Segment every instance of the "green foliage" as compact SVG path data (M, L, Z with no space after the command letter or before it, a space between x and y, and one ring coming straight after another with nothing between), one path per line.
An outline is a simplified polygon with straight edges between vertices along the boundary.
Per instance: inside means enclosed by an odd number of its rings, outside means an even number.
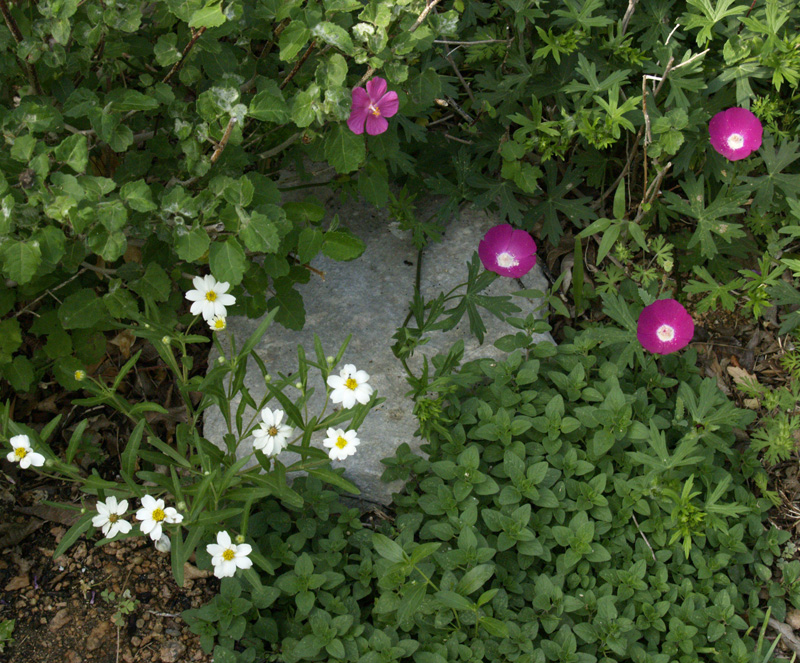
M0 653L4 652L7 645L13 644L14 640L12 636L15 625L15 619L5 619L0 622Z
M292 512L267 499L251 517L248 533L269 558L274 571L269 577L224 579L219 596L204 608L183 613L205 648L221 660L333 660L371 663L381 661L693 661L709 656L720 662L750 661L754 650L771 659L750 634L764 619L761 584L769 585L768 607L779 620L800 596L800 564L786 562L774 576L771 567L789 534L762 526L769 500L755 498L746 481L766 476L752 453L737 449L733 429L750 423L752 413L734 408L712 381L697 374L692 351L660 361L645 356L635 372L621 369L615 345L599 346L594 333L566 330L567 343L530 345L512 352L505 361L478 360L460 367L442 354L434 359L429 392L440 396L437 407L426 407L424 457L403 444L386 463L385 479L406 481L406 490L395 496L393 517L373 524L312 478L298 478L293 487L304 496L304 507Z

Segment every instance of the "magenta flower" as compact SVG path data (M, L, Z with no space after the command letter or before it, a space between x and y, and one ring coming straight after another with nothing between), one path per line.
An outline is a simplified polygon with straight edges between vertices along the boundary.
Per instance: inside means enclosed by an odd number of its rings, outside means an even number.
M388 129L388 123L385 118L395 115L400 107L397 93L393 91L387 91L387 83L383 78L377 77L367 82L366 89L359 87L353 88L350 116L347 121L349 128L356 134L362 134L366 128L367 135L377 135L383 133Z
M479 244L478 251L481 262L486 269L502 276L513 278L518 278L528 273L536 263L536 243L526 231L514 229L510 224L500 224L488 230Z
M660 299L643 309L638 319L637 338L642 346L648 351L657 354L666 355L681 349L688 345L694 335L694 324L692 318L681 304L673 299Z
M758 118L749 110L738 107L734 107L716 114L709 123L710 142L716 151L731 161L735 161L745 158L755 151L759 149L762 143L763 127Z

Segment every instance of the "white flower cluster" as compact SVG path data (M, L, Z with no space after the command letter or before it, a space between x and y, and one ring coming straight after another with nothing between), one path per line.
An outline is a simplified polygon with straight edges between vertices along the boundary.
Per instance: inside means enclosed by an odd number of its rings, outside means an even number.
M43 455L33 451L28 435L17 435L10 438L10 443L13 449L6 457L9 462L18 462L23 470L31 466L40 467L44 465L45 459Z
M202 315L213 331L223 331L226 327L226 318L227 312L226 307L234 305L236 301L235 296L226 293L230 287L229 282L218 282L211 274L203 277L198 276L193 279L194 290L188 291L185 296L187 300L193 302L189 311L194 315Z

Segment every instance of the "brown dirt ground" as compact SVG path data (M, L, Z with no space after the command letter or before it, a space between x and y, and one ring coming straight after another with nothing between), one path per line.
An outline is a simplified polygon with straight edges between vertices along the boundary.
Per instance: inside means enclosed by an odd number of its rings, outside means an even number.
M71 513L34 503L52 492L53 485L44 485L22 490L21 482L8 488L3 482L0 494L0 619L15 619L14 642L0 657L9 663L143 663L212 662L212 657L202 652L198 637L190 632L179 614L185 609L200 607L218 591L218 581L193 567L187 569L194 578L186 580L183 588L178 587L172 577L169 555L156 551L149 539L138 537L108 544L99 549L83 537L62 556L54 559L52 553L66 530ZM122 627L117 627L113 621L117 606L100 596L105 589L120 595L127 589L135 602L134 611L121 617ZM56 492L64 492L65 486L59 486Z

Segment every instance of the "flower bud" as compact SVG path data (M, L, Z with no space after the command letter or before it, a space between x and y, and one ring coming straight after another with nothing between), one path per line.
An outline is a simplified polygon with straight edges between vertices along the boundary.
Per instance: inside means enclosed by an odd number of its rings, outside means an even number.
M159 540L154 543L156 550L163 553L169 553L171 550L171 540L167 534L162 534Z
M86 375L85 371L81 369L79 369L74 372L74 379L77 381L81 381L85 379Z
M240 534L235 537L235 541L237 545L245 542L245 537L242 535Z
M163 336L161 340L164 345L169 345L171 340L169 336L165 335L166 336Z
M294 385L297 390L302 390L303 386L301 382L298 382Z

